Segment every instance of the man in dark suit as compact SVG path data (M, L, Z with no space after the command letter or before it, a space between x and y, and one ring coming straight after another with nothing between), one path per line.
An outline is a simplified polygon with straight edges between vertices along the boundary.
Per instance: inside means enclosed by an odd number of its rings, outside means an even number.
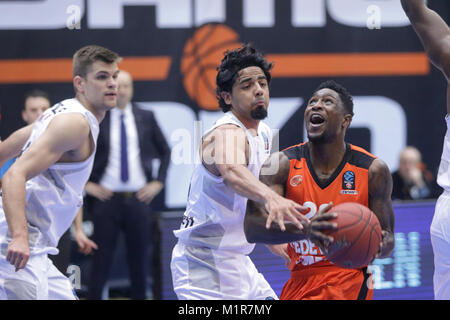
M124 232L131 283L131 299L146 299L146 279L149 268L149 243L151 242L150 225L151 214L149 205L156 195L162 190L170 159L170 150L152 112L146 111L131 103L133 92L133 81L131 75L123 70L119 72L118 81L119 86L117 101L117 108L113 109L105 118L100 127L96 157L90 180L86 186L86 193L94 199L90 206L90 211L94 225L94 231L93 240L97 243L98 248L93 257L87 299L101 299L103 288L108 278L113 261L115 248L120 230ZM157 177L153 178L152 165L154 159L161 160Z

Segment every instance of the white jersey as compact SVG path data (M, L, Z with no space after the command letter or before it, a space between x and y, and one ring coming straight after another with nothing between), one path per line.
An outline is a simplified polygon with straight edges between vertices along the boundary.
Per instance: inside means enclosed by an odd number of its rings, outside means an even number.
M450 191L450 129L450 117L448 114L445 118L447 126L447 131L444 139L443 150L440 163L437 180L438 185L442 187L446 191Z
M185 244L223 250L245 254L249 254L255 246L247 242L243 228L247 199L237 194L225 185L222 177L213 175L201 164L196 165L191 180L187 206L180 229L173 232L175 236ZM232 112L228 112L217 121L212 128L205 133L204 137L217 127L227 124L234 124L244 129L249 143L249 163L247 168L258 178L261 167L270 154L272 143L272 130L265 124L260 121L257 136L253 136Z
M449 260L450 250L450 117L448 114L445 119L447 124L447 131L444 140L443 150L438 175L437 182L444 190L436 202L436 206L432 222L430 228L430 234L434 257L434 272L433 279L435 300L450 300L450 294Z
M83 162L65 163L56 163L40 174L26 182L26 215L28 226L30 248L32 254L44 253L55 254L59 253L56 247L61 236L71 225L83 201L83 190L92 170L95 153L95 148L93 154ZM30 136L23 149L22 154L27 152L28 147L43 134L51 121L60 114L75 113L81 113L86 117L89 123L92 137L96 148L96 143L99 131L99 123L95 116L82 105L76 98L64 100L45 111L35 123ZM0 202L0 243L8 243L11 238L4 214L2 202Z

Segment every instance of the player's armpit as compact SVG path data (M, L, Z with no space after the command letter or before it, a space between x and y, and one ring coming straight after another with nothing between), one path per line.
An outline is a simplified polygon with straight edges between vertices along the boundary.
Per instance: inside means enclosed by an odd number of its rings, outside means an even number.
M383 236L382 245L380 251L379 258L388 257L394 248L394 226L395 220L391 197L392 189L392 177L386 164L381 159L375 159L369 168L369 207L376 215L383 231Z
M62 114L57 116L52 120L43 134L19 157L14 166L16 170L23 173L28 180L44 171L59 160L66 152L73 152L90 138L90 127L88 121L83 115L77 114Z

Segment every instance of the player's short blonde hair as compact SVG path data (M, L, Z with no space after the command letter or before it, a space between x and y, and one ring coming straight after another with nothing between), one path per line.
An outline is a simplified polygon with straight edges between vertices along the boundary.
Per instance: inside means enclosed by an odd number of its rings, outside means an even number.
M85 78L90 68L93 63L99 60L109 64L120 61L120 58L118 54L106 48L96 45L89 45L80 49L74 54L73 59L73 77L78 76Z

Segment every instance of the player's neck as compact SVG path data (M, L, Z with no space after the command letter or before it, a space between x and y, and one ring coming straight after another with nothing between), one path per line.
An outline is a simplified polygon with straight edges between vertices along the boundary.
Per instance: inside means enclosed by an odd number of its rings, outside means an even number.
M107 109L105 108L96 108L81 94L76 94L76 97L79 102L88 110L94 115L99 123L101 123L104 118L106 114Z
M309 147L311 163L313 164L314 168L326 172L332 172L338 167L342 160L345 154L346 150L346 145L343 140L340 140L329 143L315 143L310 141L308 144Z
M257 120L250 117L245 117L241 115L236 112L232 111L232 112L245 127L249 130L256 132L255 136L257 134L260 120Z

